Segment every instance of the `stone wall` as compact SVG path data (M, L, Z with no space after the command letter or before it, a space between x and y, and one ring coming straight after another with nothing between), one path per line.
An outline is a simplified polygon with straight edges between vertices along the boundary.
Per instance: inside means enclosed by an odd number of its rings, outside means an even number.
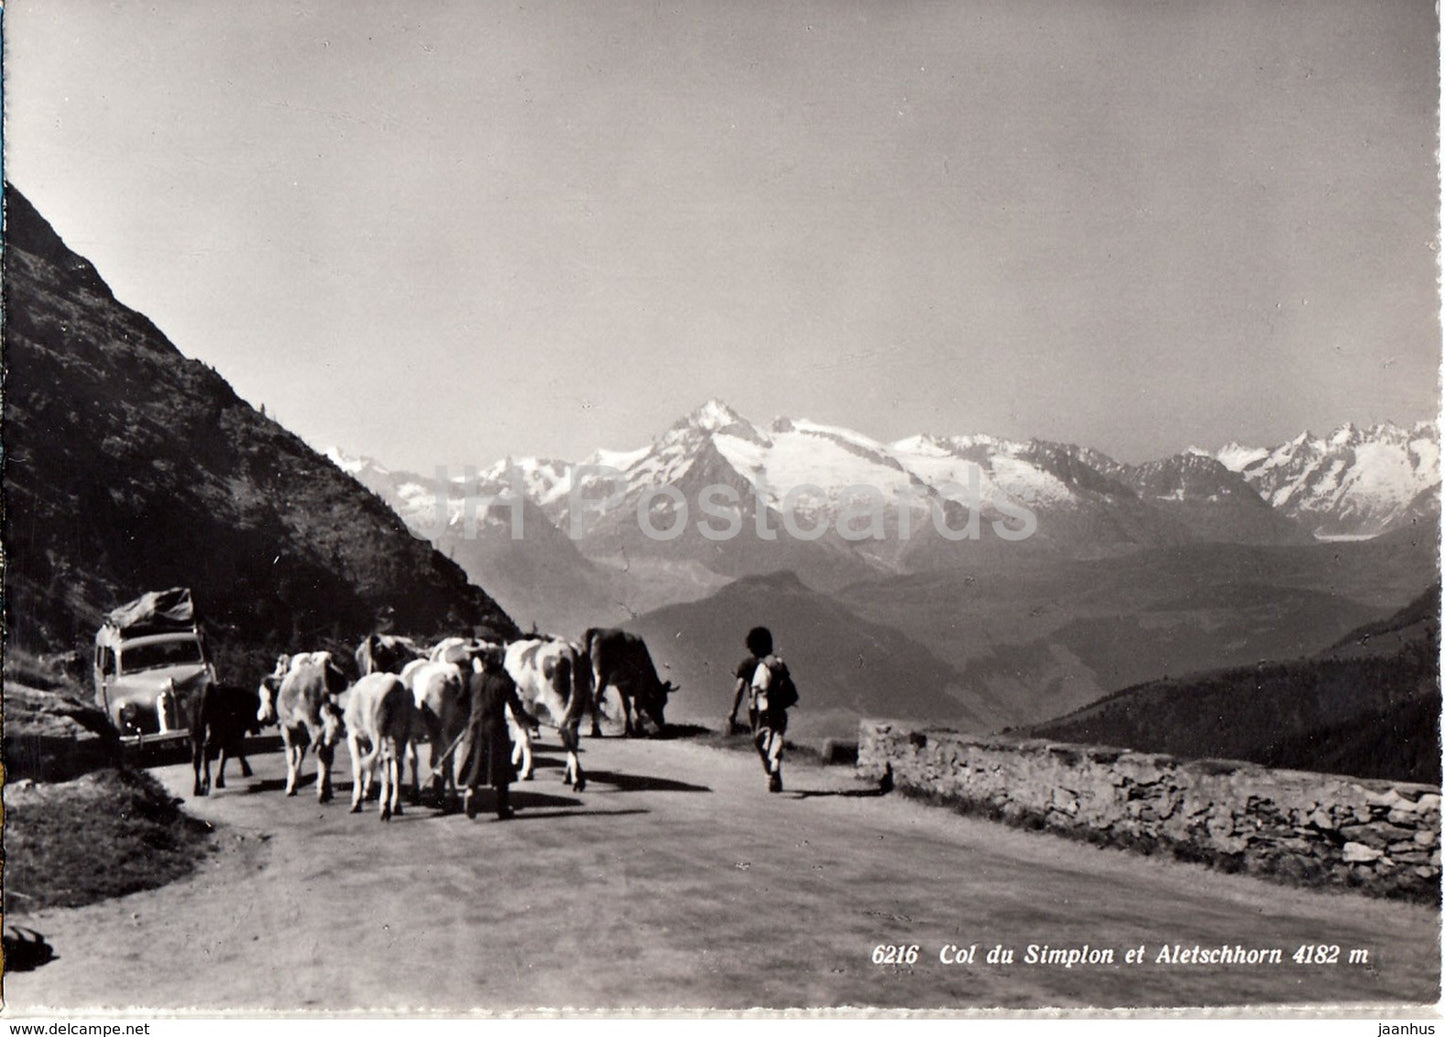
M1219 867L1311 884L1355 887L1371 893L1437 903L1440 899L1440 789L1433 786L1272 769L1237 761L1185 761L1169 756L1102 747L964 734L865 719L860 725L857 768L862 777L890 781L897 789L1007 822L1054 831L1095 842L1175 855Z

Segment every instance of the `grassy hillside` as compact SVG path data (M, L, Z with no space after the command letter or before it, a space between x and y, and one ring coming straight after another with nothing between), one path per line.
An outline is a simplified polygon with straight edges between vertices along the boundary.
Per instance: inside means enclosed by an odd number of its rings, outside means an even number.
M1232 544L1188 544L1079 560L1024 552L950 571L873 580L848 587L837 595L844 605L865 619L894 626L926 645L961 673L965 686L1008 701L1024 720L1044 721L1085 705L1117 688L1194 671L1311 655L1333 644L1356 627L1391 614L1414 597L1438 566L1433 541L1401 536L1366 542L1267 547Z
M6 619L11 641L38 651L88 651L102 612L151 588L189 584L209 622L225 679L245 682L275 651L350 644L379 625L420 633L514 629L508 616L453 563L411 535L392 511L297 438L241 400L215 371L182 355L149 320L119 303L90 263L71 252L21 194L6 185L5 283Z
M1243 759L1273 766L1439 783L1439 585L1385 622L1372 624L1342 640L1342 644L1310 658L1192 675L1130 687L1076 712L1029 729L1029 734L1070 741L1099 743L1191 757L1221 757Z

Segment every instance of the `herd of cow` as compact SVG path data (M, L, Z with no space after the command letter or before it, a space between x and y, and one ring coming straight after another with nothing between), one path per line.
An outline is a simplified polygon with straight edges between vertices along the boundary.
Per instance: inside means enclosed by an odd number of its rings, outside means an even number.
M586 783L577 754L581 719L590 715L592 736L600 736L599 709L608 687L621 699L625 735L644 734L646 723L661 731L669 694L678 688L660 679L643 640L623 630L592 628L580 643L536 634L503 645L454 636L427 648L406 637L372 634L354 651L356 679L348 677L349 664L327 650L283 655L256 691L224 685L207 686L193 699L189 716L195 796L207 795L211 787L211 759L218 758L215 786L223 789L227 756L236 756L244 777L252 774L241 748L245 737L275 723L280 729L287 760L286 795L296 794L308 748L316 754L318 802L332 798L331 769L337 744L347 741L353 773L352 812L360 812L380 767L380 813L383 821L400 812L406 760L412 767L411 801L419 802L422 784L418 741L431 745L428 781L444 806L457 801L457 773L466 757L471 683L482 679L488 660L500 664L515 683L526 715L507 717L518 774L524 779L532 777L532 740L539 720L557 728L568 759L562 780L581 792Z

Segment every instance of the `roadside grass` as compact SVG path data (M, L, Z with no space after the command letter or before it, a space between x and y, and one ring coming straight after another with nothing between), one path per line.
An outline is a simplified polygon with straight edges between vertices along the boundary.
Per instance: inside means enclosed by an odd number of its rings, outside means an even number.
M185 814L154 777L144 772L113 768L96 771L72 781L54 784L19 782L4 789L4 912L6 919L51 907L74 907L163 885L189 874L214 847L211 825Z

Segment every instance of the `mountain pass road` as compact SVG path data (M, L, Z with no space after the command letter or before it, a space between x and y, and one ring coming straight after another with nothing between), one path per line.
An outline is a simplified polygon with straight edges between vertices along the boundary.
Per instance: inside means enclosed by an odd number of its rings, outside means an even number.
M203 799L191 799L189 766L163 767L155 772L192 813L216 824L218 848L193 875L171 886L77 909L51 910L6 920L38 931L56 952L54 961L3 980L7 1016L54 1009L234 1012L425 1012L832 1007L940 1009L1157 1006L1434 1004L1439 993L1439 914L1427 908L1344 893L1296 889L1009 828L886 794L856 780L849 768L789 764L782 794L769 794L756 757L683 741L608 739L583 741L588 787L577 794L560 782L561 753L553 743L541 747L536 779L513 787L518 816L509 822L408 806L402 816L381 824L373 801L362 815L349 815L350 773L341 751L335 801L318 806L313 783L287 799L279 751L252 759L257 773Z

